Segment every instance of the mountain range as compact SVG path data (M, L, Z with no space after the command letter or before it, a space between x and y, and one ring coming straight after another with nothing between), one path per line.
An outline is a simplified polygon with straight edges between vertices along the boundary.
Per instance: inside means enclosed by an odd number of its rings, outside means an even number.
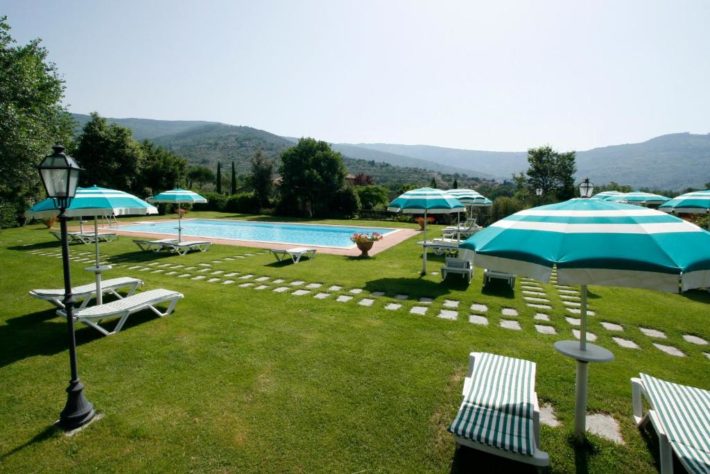
M576 152L577 178L589 177L592 182L600 185L614 182L638 188L679 191L689 187L702 188L710 181L710 134L675 133L657 137L641 143L615 145ZM513 173L525 172L527 165L527 151L498 152L449 148L423 145L406 145L375 143L333 143L332 147L343 155L346 166L351 173L363 172L372 175L376 180L384 174L391 178L394 174L400 183L429 181L431 176L439 174L468 176L484 179L510 179ZM111 122L131 129L135 138L140 140L147 139L169 149L194 164L213 166L218 160L224 164L234 161L239 172L248 172L249 160L258 148L276 160L281 152L294 144L295 138L283 137L256 128L201 121L170 121L129 118L107 118ZM88 115L72 114L77 124L77 132L89 119Z

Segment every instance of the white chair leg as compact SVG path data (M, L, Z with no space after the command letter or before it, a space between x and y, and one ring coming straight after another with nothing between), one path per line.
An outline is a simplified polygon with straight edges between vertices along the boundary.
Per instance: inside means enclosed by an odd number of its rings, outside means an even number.
M659 443L660 465L660 474L673 474L673 456L671 446L666 435L659 435Z

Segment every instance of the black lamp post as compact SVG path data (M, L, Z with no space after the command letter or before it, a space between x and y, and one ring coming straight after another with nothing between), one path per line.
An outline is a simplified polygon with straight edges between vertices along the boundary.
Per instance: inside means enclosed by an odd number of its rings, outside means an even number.
M583 198L591 198L594 188L593 184L590 182L588 178L584 178L586 179L581 183L579 188L580 190L580 196Z
M94 417L95 413L93 406L83 395L83 386L79 379L77 366L73 311L73 296L71 292L71 279L69 261L69 252L67 238L67 218L65 214L66 209L75 195L81 169L72 157L65 155L63 146L57 145L53 147L54 153L44 158L38 167L42 181L48 196L54 200L59 212L65 293L64 302L68 328L71 377L67 391L68 396L66 404L60 415L58 425L65 430L71 430L82 426L90 421Z

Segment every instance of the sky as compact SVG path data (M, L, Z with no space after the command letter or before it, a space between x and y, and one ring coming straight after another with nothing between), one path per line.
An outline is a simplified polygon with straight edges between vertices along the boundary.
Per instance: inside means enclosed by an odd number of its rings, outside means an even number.
M546 144L562 152L641 141L672 132L710 133L710 0L481 1L317 0L0 0L0 16L7 15L12 35L21 45L39 37L66 84L65 102L70 112L167 120L206 120L253 127L284 136L308 136L331 142L421 144L478 150L521 151Z

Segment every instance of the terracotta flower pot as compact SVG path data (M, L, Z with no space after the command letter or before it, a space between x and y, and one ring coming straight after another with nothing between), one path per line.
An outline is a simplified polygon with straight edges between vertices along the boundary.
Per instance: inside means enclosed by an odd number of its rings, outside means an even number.
M356 244L358 248L362 252L360 256L361 257L365 258L369 257L368 251L373 247L374 242L372 241L365 241L363 242L357 242Z

